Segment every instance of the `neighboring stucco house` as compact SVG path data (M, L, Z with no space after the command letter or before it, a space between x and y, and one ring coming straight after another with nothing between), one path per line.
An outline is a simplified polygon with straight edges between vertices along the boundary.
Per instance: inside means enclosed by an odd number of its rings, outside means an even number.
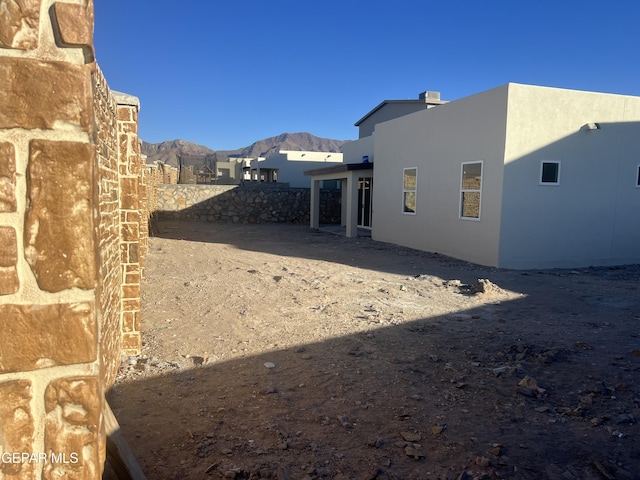
M309 188L309 179L303 174L306 170L325 167L329 165L340 164L343 162L343 154L336 152L322 152L300 151L280 150L279 153L272 155L265 159L255 159L251 161L250 168L250 180L253 181L287 183L290 187L297 188Z
M235 185L240 184L244 178L244 169L246 165L246 159L235 157L229 157L224 160L217 160L215 164L216 178L216 184Z
M373 192L372 239L439 253L485 265L521 269L640 263L640 97L524 85L512 83L440 106L376 124L374 137L375 185Z

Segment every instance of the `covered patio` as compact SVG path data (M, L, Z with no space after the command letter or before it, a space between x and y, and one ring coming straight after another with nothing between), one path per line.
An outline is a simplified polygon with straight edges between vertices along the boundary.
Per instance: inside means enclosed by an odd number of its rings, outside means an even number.
M305 175L311 176L310 228L320 229L319 219L320 215L320 182L325 181L337 180L341 182L342 199L341 218L341 226L347 227L345 233L347 237L358 237L358 227L365 228L371 228L371 199L373 175L373 163L352 163L350 164L341 164L333 166L305 171Z

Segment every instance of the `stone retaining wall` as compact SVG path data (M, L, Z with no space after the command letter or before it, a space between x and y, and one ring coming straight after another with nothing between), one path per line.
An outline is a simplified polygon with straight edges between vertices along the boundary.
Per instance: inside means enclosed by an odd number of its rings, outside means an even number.
M197 185L157 185L157 206L159 219L177 219L229 223L310 223L310 189L252 185L242 186ZM340 206L341 192L334 190L321 190L321 224L340 224Z

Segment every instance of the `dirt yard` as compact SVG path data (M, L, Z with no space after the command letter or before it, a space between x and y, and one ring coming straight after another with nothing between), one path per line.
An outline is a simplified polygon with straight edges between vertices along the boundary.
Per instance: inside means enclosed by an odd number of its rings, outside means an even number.
M179 222L159 222L147 257L143 291L144 355L124 359L117 384L107 397L147 477L151 479L453 479L640 479L640 266L534 271L506 271L472 265L445 257L372 241L367 238L350 239L293 225L228 225Z

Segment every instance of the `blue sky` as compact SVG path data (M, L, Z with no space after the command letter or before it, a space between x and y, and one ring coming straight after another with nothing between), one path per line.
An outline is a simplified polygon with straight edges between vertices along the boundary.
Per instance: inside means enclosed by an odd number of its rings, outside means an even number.
M354 123L384 99L409 99L426 90L440 91L443 100L453 100L511 82L640 96L640 2L633 0L592 1L556 0L448 0L199 0L184 3L162 0L96 0L95 5L95 45L97 58L111 88L140 97L140 138L152 143L181 138L219 150L245 147L258 140L288 132L309 132L320 137L344 140L358 138Z

